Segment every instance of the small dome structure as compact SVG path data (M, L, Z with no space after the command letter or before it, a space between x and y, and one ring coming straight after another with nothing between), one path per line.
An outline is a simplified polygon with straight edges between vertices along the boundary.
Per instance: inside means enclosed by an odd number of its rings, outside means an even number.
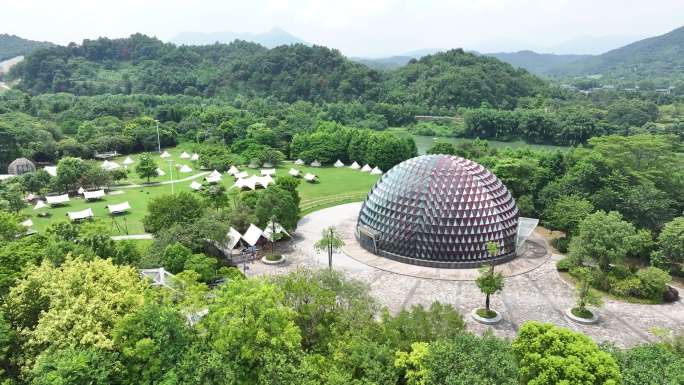
M8 174L13 175L20 175L31 172L35 172L36 168L34 164L29 160L25 158L19 158L10 163L8 170Z
M359 214L357 235L362 247L383 257L415 265L443 268L474 268L491 262L493 258L488 252L486 244L491 241L499 245L499 252L495 257L497 263L516 258L516 240L519 221L519 214L515 201L501 181L485 167L468 159L446 155L426 155L410 159L397 165L382 176L367 195Z

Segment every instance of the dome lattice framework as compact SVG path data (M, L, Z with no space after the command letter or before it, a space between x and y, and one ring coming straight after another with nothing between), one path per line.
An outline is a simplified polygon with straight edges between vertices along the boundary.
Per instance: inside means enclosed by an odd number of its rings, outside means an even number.
M12 161L8 167L8 174L13 175L21 175L27 173L36 171L36 166L29 160L25 158L19 158Z
M442 268L472 268L491 262L492 258L487 251L486 242L493 241L499 244L499 253L495 258L497 263L515 258L516 242L519 214L515 201L501 181L482 165L460 157L445 155L427 155L410 159L396 166L382 176L369 192L360 210L357 235L363 247L382 256L405 263Z

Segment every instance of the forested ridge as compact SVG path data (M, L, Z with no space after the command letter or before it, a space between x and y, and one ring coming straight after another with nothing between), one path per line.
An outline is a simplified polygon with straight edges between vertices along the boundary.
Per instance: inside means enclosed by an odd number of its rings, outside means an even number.
M25 55L41 47L52 47L56 45L49 42L41 42L24 39L15 35L4 34L0 34L0 62L19 56Z

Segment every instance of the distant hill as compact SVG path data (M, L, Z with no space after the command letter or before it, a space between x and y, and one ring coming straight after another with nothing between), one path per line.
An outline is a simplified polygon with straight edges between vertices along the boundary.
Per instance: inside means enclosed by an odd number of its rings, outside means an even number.
M666 34L638 41L618 49L613 50L601 55L553 68L547 74L560 77L567 76L590 75L599 74L610 75L624 79L663 78L681 78L684 73L684 27L680 27Z
M299 44L312 45L300 39L277 27L266 32L261 34L243 33L238 33L230 31L224 31L208 33L196 32L182 32L170 39L170 42L177 45L188 45L196 46L213 44L217 42L221 43L228 44L236 40L242 40L259 44L268 48L272 48L283 45Z
M571 54L584 55L599 55L649 37L648 35L609 35L605 36L581 36L556 45L548 46L538 51L544 53L551 53L559 55L567 55Z
M54 47L55 44L48 42L41 42L24 39L15 35L4 34L0 34L0 62L20 56L22 56L35 50L42 47Z
M518 51L520 52L508 53L487 53L483 55L494 57L502 61L510 64L514 67L524 68L531 72L539 74L543 74L550 69L558 66L575 62L591 57L591 55L565 55L543 54L530 51Z
M348 59L358 63L363 64L373 69L384 70L390 70L398 68L408 63L410 60L416 58L411 56L394 56L390 57L373 59L358 57L351 57Z

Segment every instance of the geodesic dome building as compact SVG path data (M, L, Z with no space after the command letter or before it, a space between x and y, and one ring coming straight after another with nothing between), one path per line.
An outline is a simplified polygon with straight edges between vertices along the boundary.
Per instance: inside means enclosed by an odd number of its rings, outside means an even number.
M31 172L35 172L36 168L34 164L29 160L25 158L19 158L12 161L8 167L8 174L15 175L20 175Z
M499 245L499 252L495 258L496 264L515 258L519 215L515 201L501 181L482 165L460 157L445 155L426 155L410 159L396 166L383 175L369 192L361 208L358 220L357 237L364 248L381 256L406 263L439 268L475 268L492 261L493 257L488 254L486 243L492 241Z

